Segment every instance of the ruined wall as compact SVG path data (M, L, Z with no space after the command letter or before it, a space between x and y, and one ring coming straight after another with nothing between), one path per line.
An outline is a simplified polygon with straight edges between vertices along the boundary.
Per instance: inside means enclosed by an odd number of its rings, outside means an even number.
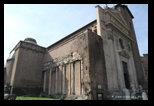
M89 31L88 36L89 47L89 51L90 67L90 71L89 69L90 77L90 82L89 82L91 85L91 91L93 99L96 100L98 99L98 95L102 94L102 98L105 98L105 96L107 92L106 89L107 91L107 83L106 76L105 61L103 47L103 39L95 33L93 33Z
M27 95L29 94L31 95L40 93L41 85L42 73L41 69L43 65L43 58L45 50L46 49L39 46L24 42L21 42L21 44L19 48L17 49L19 53L18 54L18 59L16 56L15 59L17 58L17 59L14 70L15 71L13 76L12 79L12 84L14 88L13 87L13 92L17 94Z
M115 89L118 89L118 81L117 74L118 72L116 64L115 53L116 52L114 46L113 31L115 27L114 25L113 27L113 22L115 26L117 23L115 17L114 19L111 12L110 14L110 8L104 8L104 9L99 6L96 7L97 19L97 34L100 35L103 40L102 47L103 51L104 49L105 64L107 79L107 87L108 91Z
M84 87L84 83L85 85L87 84L83 82L86 82L90 80L89 75L89 68L88 43L88 34L87 30L83 30L78 33L77 33L70 38L66 38L68 39L64 42L61 42L55 46L49 48L48 53L45 54L44 59L44 66L49 63L50 64L48 68L44 69L46 72L51 70L52 72L51 77L46 77L46 85L45 92L50 95L68 95L66 96L73 95L79 95L84 94L84 88L89 87L89 86ZM51 88L50 86L51 83Z

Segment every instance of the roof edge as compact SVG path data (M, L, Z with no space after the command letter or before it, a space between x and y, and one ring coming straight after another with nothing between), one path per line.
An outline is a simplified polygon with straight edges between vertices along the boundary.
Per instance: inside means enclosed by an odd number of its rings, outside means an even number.
M122 6L120 7L126 8L128 12L132 18L133 20L134 17L129 9L127 5L124 5L118 4L114 7Z
M56 42L47 47L47 49L48 49L54 46L59 43L65 39L69 38L71 36L81 30L85 28L89 25L95 22L97 22L96 18L94 21L93 19L93 21L89 23L77 30L68 35Z

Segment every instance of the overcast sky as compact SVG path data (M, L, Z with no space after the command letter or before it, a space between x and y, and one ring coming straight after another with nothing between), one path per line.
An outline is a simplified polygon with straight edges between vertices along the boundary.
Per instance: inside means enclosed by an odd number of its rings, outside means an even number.
M36 39L38 45L45 47L47 47L80 28L87 24L96 19L96 11L95 6L98 5L98 4L4 4L4 65L6 61L6 60L9 56L9 52L13 49L20 40L23 40L28 37L31 37ZM148 4L126 4L132 13L134 17L133 21L138 44L140 53L140 55L148 53ZM113 6L113 4L108 4L109 8ZM104 7L104 4L99 4L102 7Z

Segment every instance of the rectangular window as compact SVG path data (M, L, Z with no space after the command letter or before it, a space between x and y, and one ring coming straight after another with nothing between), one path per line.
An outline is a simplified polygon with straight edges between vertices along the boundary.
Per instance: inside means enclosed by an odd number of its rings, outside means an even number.
M103 93L97 93L97 100L103 100Z

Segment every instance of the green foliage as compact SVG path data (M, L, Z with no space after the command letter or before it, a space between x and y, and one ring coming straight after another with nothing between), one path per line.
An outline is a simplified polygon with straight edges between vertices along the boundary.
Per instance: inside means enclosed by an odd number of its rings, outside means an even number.
M57 100L59 99L51 98L39 97L27 97L21 96L17 96L16 100Z

